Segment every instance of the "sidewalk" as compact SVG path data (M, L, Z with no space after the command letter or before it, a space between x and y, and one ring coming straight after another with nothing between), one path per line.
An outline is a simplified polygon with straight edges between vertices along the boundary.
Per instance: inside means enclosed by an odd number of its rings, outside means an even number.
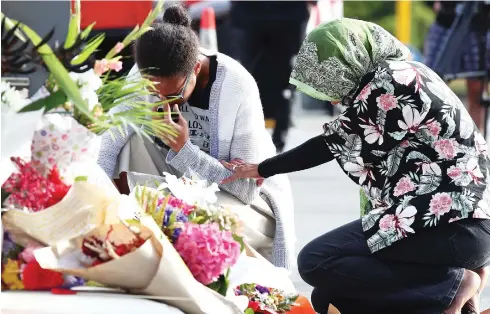
M326 232L353 220L359 218L359 199L358 186L345 176L336 162L331 162L313 169L291 174L290 177L295 204L295 214L297 241L296 248L298 253L301 248L312 239ZM312 137L321 134L323 124L332 119L325 115L323 111L303 111L297 106L294 111L294 119L295 127L291 130L288 142L287 149L297 146ZM302 281L295 268L292 277L298 291L309 297L312 288ZM482 310L490 308L490 286L483 291Z

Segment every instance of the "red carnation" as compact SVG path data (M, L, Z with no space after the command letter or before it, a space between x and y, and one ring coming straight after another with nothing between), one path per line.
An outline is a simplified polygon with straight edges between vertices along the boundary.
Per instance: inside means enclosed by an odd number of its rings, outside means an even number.
M23 283L26 290L46 290L57 287L62 286L64 282L62 274L58 272L46 269L42 269L38 262L34 260L28 263L25 267L23 271L22 278Z

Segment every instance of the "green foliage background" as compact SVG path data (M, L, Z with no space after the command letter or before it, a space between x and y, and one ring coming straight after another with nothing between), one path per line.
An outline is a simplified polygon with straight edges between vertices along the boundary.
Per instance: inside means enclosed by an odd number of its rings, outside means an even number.
M394 1L344 1L344 16L373 22L380 25L395 35L396 33L396 26L395 3ZM411 36L411 44L418 49L422 51L425 37L431 24L434 22L435 15L431 8L424 1L412 1L412 13Z

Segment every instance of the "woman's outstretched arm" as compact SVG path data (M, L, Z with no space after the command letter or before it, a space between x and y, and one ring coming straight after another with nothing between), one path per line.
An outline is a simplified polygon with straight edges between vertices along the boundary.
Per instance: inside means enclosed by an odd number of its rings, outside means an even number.
M330 161L335 158L328 148L324 140L324 135L320 135L315 137L314 137L297 147L288 151L266 160L259 164L258 169L259 175L264 178L267 178L279 174L289 173L312 168Z
M244 162L228 162L222 161L222 164L234 174L223 180L222 184L228 184L237 180L246 178L257 179L264 179L278 174L289 173L312 168L330 161L334 159L334 155L330 151L326 144L324 135L320 135L311 139L299 146L293 149L271 158L267 159L259 164L251 164Z

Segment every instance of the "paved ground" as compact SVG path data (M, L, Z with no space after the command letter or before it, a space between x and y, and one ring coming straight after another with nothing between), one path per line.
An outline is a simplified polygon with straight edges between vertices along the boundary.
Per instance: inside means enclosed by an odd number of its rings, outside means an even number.
M308 242L314 238L336 227L351 221L359 217L359 198L357 186L345 176L336 163L332 162L316 168L292 174L290 176L295 202L296 229L298 240L296 247L298 251ZM319 111L313 111L305 112L296 108L295 123L295 128L291 131L288 146L293 147L316 135L320 134L323 123L328 122L329 118ZM299 276L295 270L293 279L299 291L309 296L311 289ZM490 307L490 286L485 291L482 306L482 310Z

